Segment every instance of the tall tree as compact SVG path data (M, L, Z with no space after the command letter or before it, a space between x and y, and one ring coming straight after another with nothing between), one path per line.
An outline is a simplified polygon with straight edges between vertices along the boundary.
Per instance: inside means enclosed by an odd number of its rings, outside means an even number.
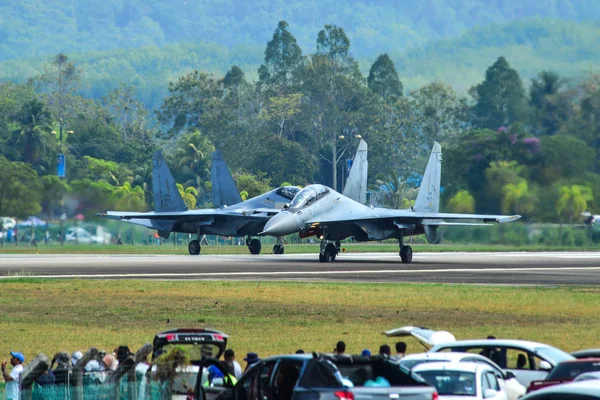
M563 101L561 96L556 96L563 85L563 82L558 74L552 71L543 71L539 73L537 78L533 78L529 91L530 95L530 104L532 107L533 117L532 121L537 128L537 133L541 133L551 135L557 132L569 116L570 104Z
M387 54L381 54L371 66L367 80L368 86L371 91L378 94L387 100L392 100L403 95L403 87L393 62Z
M0 175L0 215L5 216L7 215L19 218L26 218L40 212L41 208L40 204L41 184L37 173L29 164L21 162L12 162L0 155L0 169L2 172Z
M289 94L294 72L298 69L302 61L302 53L301 49L298 45L296 39L288 30L288 23L280 20L272 38L266 45L264 62L258 70L259 80L259 85L265 89L269 97Z
M121 135L126 143L130 143L134 141L145 142L151 140L153 131L148 128L148 111L142 103L136 99L135 87L122 84L103 98L104 105L111 113L114 119L115 124L120 128Z
M317 149L321 150L323 158L331 164L332 178L332 188L337 189L338 162L344 156L346 147L340 148L338 140L345 140L344 130L354 125L353 117L362 106L366 92L364 85L364 79L361 74L357 63L349 54L350 42L343 29L334 25L327 25L318 33L317 44L317 52L311 56L304 71L304 82L303 86L307 99L307 106L304 111L310 115L305 121L307 131L312 132Z
M410 98L414 111L414 115L417 116L423 140L428 146L432 146L434 141L443 141L455 137L463 131L468 128L468 107L466 98L458 96L451 86L439 82L435 82L426 85L410 93Z
M504 57L499 57L495 63L487 69L485 79L483 82L471 88L470 93L476 101L476 103L472 110L474 118L475 125L481 128L496 130L501 127L507 127L517 121L525 121L528 112L525 91L521 79L517 71L511 67Z
M223 88L220 81L212 75L197 71L193 71L181 77L175 82L170 82L168 88L169 94L164 100L163 104L160 110L157 114L159 122L166 125L170 125L169 133L173 136L187 129L197 129L204 130L211 113L219 110L223 93Z
M23 105L21 109L16 116L15 121L20 127L13 132L15 147L23 149L23 160L28 163L36 165L45 153L52 148L55 142L55 137L52 136L52 122L50 114L45 107L43 102L33 99Z
M59 125L59 141L62 145L64 131L74 116L77 107L75 95L81 84L81 71L65 54L60 53L53 57L52 61L44 65L44 71L40 78L45 85L48 91L48 103Z

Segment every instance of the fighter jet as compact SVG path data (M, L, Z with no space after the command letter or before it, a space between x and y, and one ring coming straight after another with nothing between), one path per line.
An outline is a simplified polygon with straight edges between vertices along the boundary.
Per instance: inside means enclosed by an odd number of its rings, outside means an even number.
M213 202L220 208L208 209L188 210L180 195L173 177L160 151L153 155L153 180L155 212L128 212L108 211L97 215L111 219L120 220L157 230L161 237L168 238L171 232L176 232L196 234L197 238L189 242L188 249L190 255L199 255L201 250L200 240L202 235L247 236L246 243L251 254L259 254L261 250L261 241L253 237L264 229L265 223L291 201L300 189L293 186L283 186L243 202L220 152L214 152L212 160L211 174ZM361 144L348 180L346 195L358 200L366 195L366 174L354 172L366 170L366 143ZM273 248L273 254L283 254L285 250L280 236ZM358 178L365 180L361 183L354 182Z
M404 237L425 234L429 243L435 242L437 238L437 230L439 226L474 225L486 225L490 223L502 223L516 220L521 216L439 213L439 204L442 154L440 145L436 142L431 153L415 204L411 209L401 210L370 207L359 203L323 185L309 185L296 194L289 207L283 210L268 221L261 235L282 236L298 232L301 238L315 235L321 239L319 261L324 262L334 261L339 251L339 241L352 236L358 241L370 241L397 238L399 243L399 254L403 263L411 263L413 255L412 248L404 243ZM478 220L482 222L461 222L461 220Z

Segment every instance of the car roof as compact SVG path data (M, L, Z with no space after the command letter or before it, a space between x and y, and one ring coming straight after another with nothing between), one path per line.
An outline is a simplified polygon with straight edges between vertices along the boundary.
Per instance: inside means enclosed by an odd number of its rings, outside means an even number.
M509 339L478 339L474 340L462 340L436 345L430 350L436 353L437 349L444 348L468 347L487 346L519 347L524 349L533 350L539 348L549 348L554 347L547 344L523 340Z
M428 359L439 360L460 361L461 359L469 357L470 358L484 359L491 362L488 358L483 356L479 354L464 352L428 352L424 353L417 353L404 356L400 361L407 360L424 360Z
M580 374L575 377L574 381L578 381L596 379L600 379L600 371L591 371L589 372L585 372Z
M477 371L483 369L488 370L492 370L490 367L484 364L472 362L451 363L445 362L432 362L430 363L426 363L420 364L412 368L412 372L418 373L422 371L436 371L440 370L447 371L455 371L477 373Z
M537 390L530 395L525 396L523 400L545 399L547 394L570 394L593 395L597 397L591 397L600 399L600 381L596 380L585 380L583 381L571 382L544 388Z
M594 348L590 349L584 349L572 352L571 355L572 355L577 358L579 358L600 357L600 348Z
M591 363L600 363L600 357L591 357L587 358L578 358L570 360L563 361L558 364L560 365L564 364Z

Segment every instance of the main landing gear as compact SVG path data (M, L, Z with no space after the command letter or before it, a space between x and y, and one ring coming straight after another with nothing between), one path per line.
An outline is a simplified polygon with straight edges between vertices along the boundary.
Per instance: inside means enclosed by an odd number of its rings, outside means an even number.
M201 251L201 246L199 240L191 240L188 245L188 250L190 255L199 255Z
M401 258L402 262L402 263L407 264L412 262L412 258L413 254L411 246L405 245L403 243L403 238L401 237L398 239L399 243L399 250L400 248L399 254Z
M340 242L336 241L335 243L325 240L321 240L319 258L319 262L333 262L336 258L337 254L339 253L340 247Z
M281 237L278 237L277 239L277 243L274 245L272 250L273 254L284 254L284 248Z
M255 255L260 254L261 250L261 243L259 239L252 239L248 236L246 240L246 244L251 254Z

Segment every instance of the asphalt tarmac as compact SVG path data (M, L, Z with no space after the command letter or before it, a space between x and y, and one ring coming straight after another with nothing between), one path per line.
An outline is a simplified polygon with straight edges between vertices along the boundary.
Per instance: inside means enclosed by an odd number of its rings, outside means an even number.
M316 281L383 282L428 282L515 285L600 285L600 252L577 253L573 252L521 253L414 253L412 264L402 264L397 253L341 253L333 263L319 263L317 254L261 255L93 255L0 255L0 279L19 277L100 279L190 279L229 280L283 280Z

